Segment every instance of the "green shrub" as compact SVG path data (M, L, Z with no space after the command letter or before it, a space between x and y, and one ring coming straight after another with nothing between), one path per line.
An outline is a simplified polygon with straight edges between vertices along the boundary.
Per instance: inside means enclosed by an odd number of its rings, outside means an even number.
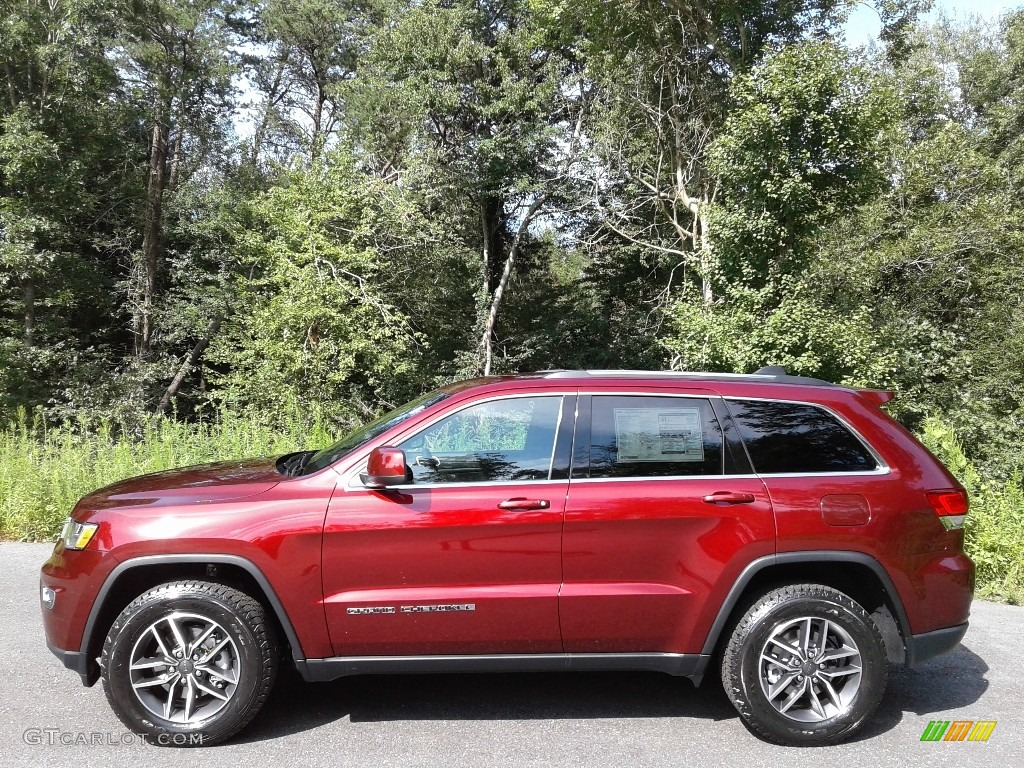
M1004 481L989 480L965 455L962 446L950 428L938 419L928 419L920 438L964 485L970 497L970 509L966 524L966 550L977 566L977 596L1017 604L1024 604L1024 488L1020 468Z

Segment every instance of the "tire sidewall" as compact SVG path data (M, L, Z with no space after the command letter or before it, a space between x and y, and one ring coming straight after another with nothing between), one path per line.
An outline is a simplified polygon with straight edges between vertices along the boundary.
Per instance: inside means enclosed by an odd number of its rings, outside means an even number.
M197 746L219 740L220 734L234 732L237 722L248 720L248 712L258 694L258 682L263 662L255 636L228 603L211 595L172 594L156 595L127 616L120 617L110 629L103 679L108 696L123 721L139 733L162 746ZM229 702L213 716L193 723L175 723L155 716L140 701L132 688L129 671L132 651L136 643L153 623L173 612L193 613L216 621L231 637L239 653L240 680Z
M794 596L782 602L763 606L754 619L740 646L739 683L749 709L749 715L776 740L789 744L816 745L840 741L873 714L884 692L887 661L875 628L868 624L870 620L856 604L846 605L844 601L826 597ZM846 711L817 723L806 723L793 720L778 712L767 699L760 684L760 653L771 634L779 625L803 617L823 618L838 624L852 637L861 655L862 669L860 687L853 702Z

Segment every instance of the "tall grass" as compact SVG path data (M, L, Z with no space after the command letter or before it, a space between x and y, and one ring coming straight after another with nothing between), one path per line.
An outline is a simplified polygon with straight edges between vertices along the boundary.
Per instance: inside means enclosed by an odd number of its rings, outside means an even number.
M213 420L188 424L165 418L151 423L137 434L127 435L118 424L104 423L94 431L49 426L39 420L31 421L23 414L6 428L0 428L0 538L23 540L45 540L53 537L78 499L87 492L128 477L203 462L279 455L296 449L325 447L336 438L324 424L308 425L299 415L270 426L262 420L221 412Z

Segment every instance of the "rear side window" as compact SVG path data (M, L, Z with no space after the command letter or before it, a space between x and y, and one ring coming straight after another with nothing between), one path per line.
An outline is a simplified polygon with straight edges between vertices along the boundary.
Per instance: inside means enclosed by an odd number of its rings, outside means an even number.
M783 474L817 472L838 473L876 470L877 463L871 453L855 435L828 411L815 405L781 402L744 400L729 400L728 405L756 472L763 474Z
M594 396L592 402L590 461L590 478L600 478L719 475L723 472L722 433L709 402L704 399L649 396Z

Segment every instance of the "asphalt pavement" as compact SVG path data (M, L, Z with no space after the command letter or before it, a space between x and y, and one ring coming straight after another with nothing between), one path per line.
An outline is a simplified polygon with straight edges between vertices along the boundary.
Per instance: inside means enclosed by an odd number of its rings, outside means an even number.
M765 745L745 729L719 687L709 684L697 690L689 681L653 673L603 673L374 676L307 685L293 673L282 676L267 705L247 729L228 744L189 751L141 744L112 714L100 685L87 689L46 650L37 597L38 569L49 553L49 545L0 542L0 766L200 766L204 768L264 766L506 768L521 766L610 767L821 766L962 766L1024 767L1024 608L976 601L969 631L960 647L915 669L892 668L886 697L870 726L853 742L829 748L797 749ZM987 742L921 742L921 735L932 720L997 721Z

